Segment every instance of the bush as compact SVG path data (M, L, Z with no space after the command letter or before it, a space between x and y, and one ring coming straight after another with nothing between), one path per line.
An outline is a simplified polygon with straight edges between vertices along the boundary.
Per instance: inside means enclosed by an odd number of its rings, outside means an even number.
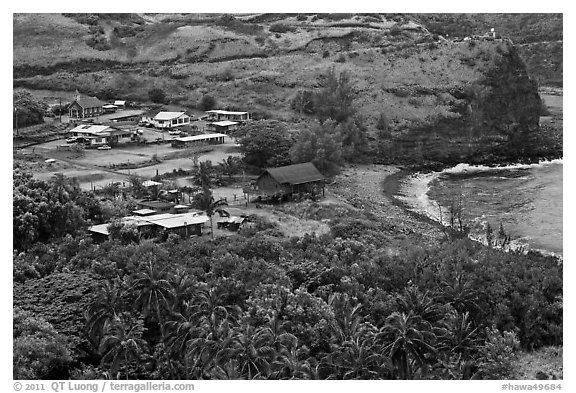
M393 36L397 36L401 34L402 33L402 29L401 28L398 24L396 24L392 26L389 31L389 34Z
M327 50L326 49L323 53L322 57L325 58L326 58L330 56L330 52Z
M270 32L278 33L295 32L297 29L294 27L279 23L278 23L271 25L269 29Z
M166 95L162 89L156 87L151 89L148 92L148 96L151 101L155 103L165 103L166 99Z
M305 21L309 18L306 15L302 14L298 14L296 18L299 21Z
M208 95L204 95L201 99L199 103L199 107L204 111L207 111L213 109L216 105L216 101L212 96Z

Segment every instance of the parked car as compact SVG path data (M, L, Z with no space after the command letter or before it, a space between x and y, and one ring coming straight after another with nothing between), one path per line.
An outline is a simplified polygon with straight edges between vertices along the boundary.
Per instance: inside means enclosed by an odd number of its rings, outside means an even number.
M75 143L77 142L77 138L75 137L71 137L67 139L66 142L69 143Z
M108 145L103 145L99 147L98 146L97 150L109 150L112 148Z
M170 130L169 133L169 135L174 136L179 136L181 132L180 130Z

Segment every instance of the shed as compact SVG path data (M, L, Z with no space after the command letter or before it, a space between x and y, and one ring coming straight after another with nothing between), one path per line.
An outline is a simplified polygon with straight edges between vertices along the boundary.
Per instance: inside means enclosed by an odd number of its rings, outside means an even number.
M295 193L304 192L312 192L314 188L321 187L324 194L324 184L325 178L317 169L312 162L304 163L275 168L266 169L256 180L256 189L259 193L264 194L269 196L283 194L291 195Z
M225 121L220 121L207 124L206 127L207 130L221 133L225 133L227 134L228 132L236 130L239 123L234 121L223 120Z
M190 146L210 144L221 144L225 142L226 134L215 133L210 134L204 134L184 137L180 137L176 138L171 141L172 147L179 148Z
M114 105L110 104L106 104L108 105L103 105L102 108L105 114L106 113L111 113L116 112L116 111L118 107Z

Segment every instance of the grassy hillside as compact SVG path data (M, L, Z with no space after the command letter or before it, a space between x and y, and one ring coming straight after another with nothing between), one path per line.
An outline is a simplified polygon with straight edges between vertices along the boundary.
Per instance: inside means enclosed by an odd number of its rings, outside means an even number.
M540 103L517 50L508 40L474 40L470 42L445 40L413 20L431 24L431 17L399 15L359 14L316 14L312 15L278 14L253 15L139 14L59 15L14 15L14 62L15 86L37 89L72 91L76 89L86 94L147 102L147 91L153 87L163 88L172 103L194 108L202 96L208 93L216 98L219 107L250 110L260 117L271 117L295 123L312 120L290 111L290 102L300 90L314 90L322 85L322 75L333 66L338 73L349 71L355 90L355 105L373 135L379 114L386 114L395 138L401 140L402 148L434 146L449 139L456 149L479 147L475 134L498 132L508 134L511 126L538 127L537 119ZM502 102L504 96L507 104L500 108L490 107L489 102ZM534 50L534 62L546 63ZM557 69L550 69L551 78L556 78ZM435 149L433 156L449 154ZM545 37L555 37L551 30ZM443 130L438 140L437 128ZM467 25L458 19L454 24ZM481 29L482 25L477 22L474 28Z

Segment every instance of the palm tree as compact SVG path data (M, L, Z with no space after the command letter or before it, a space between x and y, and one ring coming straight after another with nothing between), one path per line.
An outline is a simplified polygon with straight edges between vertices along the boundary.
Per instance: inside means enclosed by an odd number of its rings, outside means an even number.
M124 322L118 317L111 320L107 321L105 325L105 335L100 345L99 349L103 356L101 360L101 365L110 365L110 371L112 375L118 375L118 380L120 367L124 365L126 379L129 379L129 367L132 361L140 359L145 347L145 342L141 337L144 329L142 320L138 320L127 329Z
M211 191L204 189L201 193L197 194L196 201L196 207L202 210L206 211L206 213L210 219L211 228L211 232L212 238L214 238L213 223L213 215L217 213L223 216L229 217L229 213L221 207L228 205L226 201L222 199L216 201L213 196Z
M95 299L88 307L86 314L88 333L89 338L96 347L99 343L104 332L104 327L107 322L117 317L117 312L119 311L121 291L120 286L121 285L119 280L107 280L102 286Z
M151 260L146 266L146 270L137 274L137 278L133 283L132 288L138 295L136 299L135 306L141 310L146 318L153 309L156 313L156 317L160 328L161 336L161 341L165 342L164 324L162 318L162 310L169 310L175 297L173 288L170 282L165 278L164 271L160 271L154 267Z
M459 272L451 283L445 280L441 282L440 286L441 286L440 292L443 299L446 303L452 305L458 312L463 313L470 312L477 313L481 313L481 308L478 304L479 298L478 293L473 289L473 284L469 281Z
M423 367L427 362L426 355L431 354L435 354L436 350L433 346L436 340L431 324L420 316L414 314L413 312L405 313L394 312L387 318L384 326L380 330L378 337L384 345L384 352L391 359L392 363L397 371L399 379L409 379L412 375L412 363Z
M240 165L241 160L237 157L232 156L228 156L227 158L222 160L219 164L222 169L222 173L228 176L230 181L232 181L232 176L240 171L241 167L241 163Z
M266 334L259 334L252 325L245 325L242 331L232 336L230 344L219 352L218 358L234 359L238 362L239 374L248 379L265 378L269 376L271 372L270 364L273 362L276 356L276 352L274 348L270 346ZM222 361L217 362L222 364Z
M194 185L198 186L205 190L212 188L213 182L212 178L214 173L214 168L211 161L206 161L198 162L195 160L192 170L192 175L191 179Z

